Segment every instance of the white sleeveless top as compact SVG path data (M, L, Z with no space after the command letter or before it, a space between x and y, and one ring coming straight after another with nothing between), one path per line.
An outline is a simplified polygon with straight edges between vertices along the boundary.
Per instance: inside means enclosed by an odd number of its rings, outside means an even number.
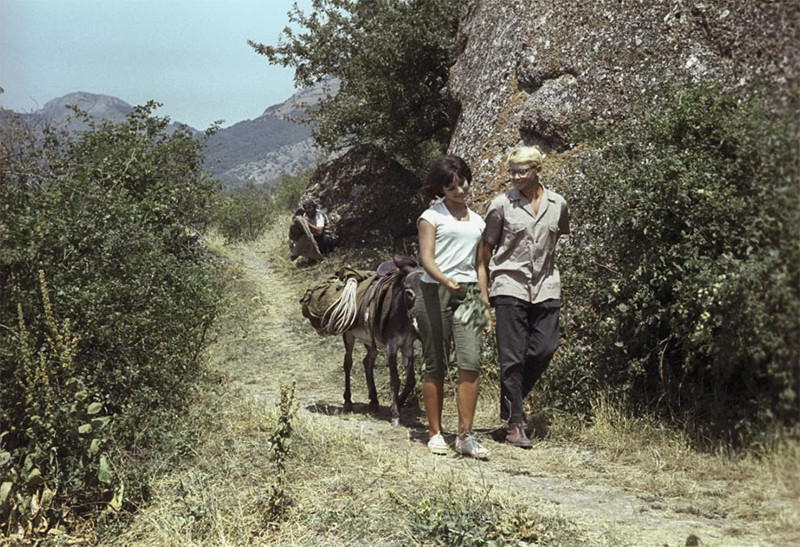
M435 229L435 239L434 260L444 274L458 282L477 282L476 259L477 248L485 226L484 220L476 213L468 208L468 221L458 221L451 214L442 200L435 203L421 214L417 222L418 228L420 220L427 220ZM427 283L438 283L425 272L420 279Z

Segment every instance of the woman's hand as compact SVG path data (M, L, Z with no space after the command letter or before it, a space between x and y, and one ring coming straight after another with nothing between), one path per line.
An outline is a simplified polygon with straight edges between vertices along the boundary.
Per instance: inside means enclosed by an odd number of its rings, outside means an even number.
M484 311L487 322L487 324L484 329L484 333L488 335L492 332L494 326L493 323L493 317L491 312L491 308L487 305L485 312Z
M459 283L453 279L448 277L445 281L443 285L452 295L457 295L460 289Z

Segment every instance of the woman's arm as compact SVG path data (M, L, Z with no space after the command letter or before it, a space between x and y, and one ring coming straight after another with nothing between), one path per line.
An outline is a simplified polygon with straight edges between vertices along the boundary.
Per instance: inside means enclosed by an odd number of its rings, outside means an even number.
M424 269L429 276L442 285L452 294L456 294L460 287L458 283L451 278L445 276L435 261L435 247L436 229L431 223L424 219L420 219L418 227L421 263Z
M488 265L493 248L489 245L482 238L479 242L476 254L476 267L478 280L478 284L481 298L487 306L485 312L488 323L485 332L490 333L493 327L493 321L490 307L489 306L488 283L489 276Z

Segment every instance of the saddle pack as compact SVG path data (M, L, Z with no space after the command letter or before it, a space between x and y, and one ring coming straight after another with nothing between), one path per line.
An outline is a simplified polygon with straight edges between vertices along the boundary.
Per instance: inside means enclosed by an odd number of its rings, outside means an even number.
M309 320L318 333L322 335L341 334L350 328L355 320L358 308L367 290L376 276L376 272L343 267L332 276L309 288L300 301L303 315Z

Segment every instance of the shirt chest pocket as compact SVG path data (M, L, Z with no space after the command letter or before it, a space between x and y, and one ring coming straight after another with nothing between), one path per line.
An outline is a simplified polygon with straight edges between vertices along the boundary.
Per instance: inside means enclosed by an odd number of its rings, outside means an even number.
M504 232L504 247L511 253L518 256L524 255L533 241L532 234L532 222L507 222Z
M514 240L518 240L524 237L533 226L533 221L528 219L524 220L511 220L507 222L506 227L509 238Z
M541 225L535 230L535 234L533 239L535 248L541 251L551 251L555 248L559 233L558 230L558 226L554 225Z
M494 259L497 263L506 263L506 265L527 263L530 259L530 247L532 240L529 236L530 223L512 222L507 221L503 226L501 239L498 245L497 253Z
M548 225L546 231L545 236L545 244L548 250L554 250L559 236L559 229L557 225Z

